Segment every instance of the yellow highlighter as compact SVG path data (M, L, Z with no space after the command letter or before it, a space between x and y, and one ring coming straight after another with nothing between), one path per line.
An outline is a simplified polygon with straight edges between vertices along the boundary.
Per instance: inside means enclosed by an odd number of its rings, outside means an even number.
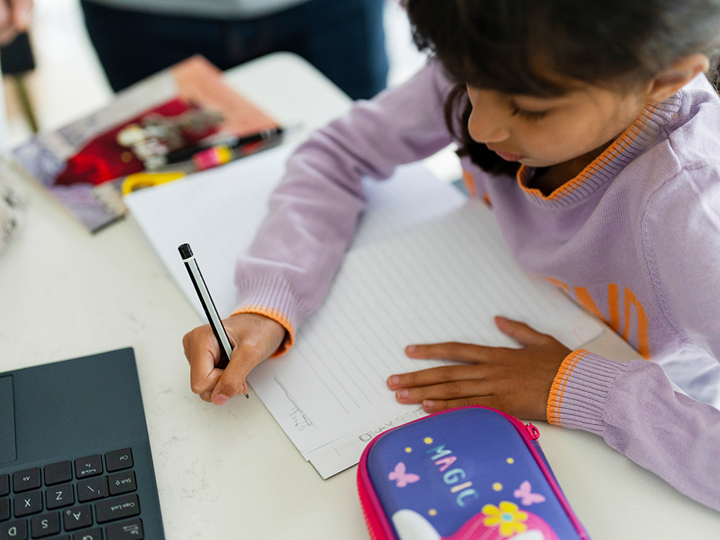
M156 186L176 180L185 176L185 173L177 171L171 172L162 172L152 173L144 172L132 174L126 177L122 184L122 194L123 196L135 191L149 187Z

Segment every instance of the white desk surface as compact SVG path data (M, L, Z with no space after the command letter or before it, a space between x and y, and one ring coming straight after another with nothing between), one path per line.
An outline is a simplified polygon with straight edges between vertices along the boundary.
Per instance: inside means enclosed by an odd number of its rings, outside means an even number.
M188 367L180 340L189 329L204 323L176 287L139 234L127 221L116 224L92 237L47 194L26 181L29 206L24 230L0 257L0 372L130 346L135 349L167 539L176 540L220 538L283 539L364 539L368 538L355 487L355 467L325 481L306 463L252 391L249 400L236 398L221 408L203 402L190 392ZM720 538L720 514L699 505L605 445L599 437L583 432L566 430L540 423L541 444L572 506L594 540ZM350 101L320 74L298 57L279 53L227 72L227 80L284 124L303 121L307 132L349 109ZM609 334L590 347L599 352L615 349L620 358L634 357L627 347Z

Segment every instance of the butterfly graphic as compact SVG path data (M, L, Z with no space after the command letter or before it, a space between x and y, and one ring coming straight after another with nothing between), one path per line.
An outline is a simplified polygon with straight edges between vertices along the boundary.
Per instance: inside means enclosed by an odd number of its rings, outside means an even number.
M536 493L531 493L531 485L529 481L523 481L518 490L513 491L514 497L521 499L521 505L528 506L534 503L543 503L546 499L543 495Z
M395 467L394 471L390 472L388 476L389 480L394 480L397 482L396 486L400 488L404 487L411 483L417 482L420 478L418 475L410 473L406 473L406 467L403 462L399 462Z

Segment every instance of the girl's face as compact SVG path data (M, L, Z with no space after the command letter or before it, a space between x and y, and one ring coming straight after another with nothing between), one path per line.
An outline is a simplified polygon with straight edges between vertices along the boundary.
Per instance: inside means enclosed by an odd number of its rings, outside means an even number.
M504 94L493 90L467 87L469 97L473 108L468 124L470 136L477 142L486 144L489 149L508 161L515 161L533 167L550 167L587 155L594 157L597 151L619 136L643 111L645 104L642 93L622 92L585 84L561 96L551 98Z

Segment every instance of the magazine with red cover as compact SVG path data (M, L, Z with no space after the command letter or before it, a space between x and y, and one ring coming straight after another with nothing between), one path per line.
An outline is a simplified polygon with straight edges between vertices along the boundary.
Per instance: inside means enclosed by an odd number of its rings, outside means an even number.
M165 157L172 151L195 146L202 142L233 136L241 137L279 126L274 120L255 105L224 83L221 71L201 56L194 56L119 93L110 105L61 129L35 136L12 151L15 161L36 179L91 232L96 232L120 218L126 213L121 197L123 179L136 173L151 171L189 173L193 168L186 163L167 164Z

